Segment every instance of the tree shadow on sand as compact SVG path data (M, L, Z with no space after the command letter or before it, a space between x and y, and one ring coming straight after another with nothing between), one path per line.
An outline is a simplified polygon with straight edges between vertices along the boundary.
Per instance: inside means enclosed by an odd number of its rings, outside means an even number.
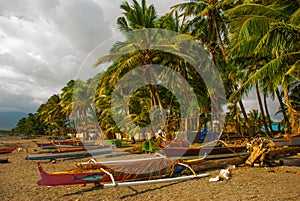
M130 186L128 186L129 189L133 191L134 191L134 193L120 197L120 199L123 199L136 196L142 194L153 191L160 189L162 189L170 186L175 185L179 183L186 182L184 181L176 181L178 182L174 182L167 184L163 185L159 187L148 188L148 189L141 191L139 191L134 188ZM86 189L77 191L72 193L62 195L65 197L71 196L74 195L82 195L83 193L90 192L96 190L102 190L103 188L96 186Z
M187 181L178 181L176 182L175 182L163 185L159 187L148 188L148 189L141 191L139 191L134 188L130 186L127 187L132 190L133 191L135 192L133 194L125 195L119 198L122 199L138 196L136 195L138 195L153 191L165 188L170 186L175 185L179 183L185 182Z

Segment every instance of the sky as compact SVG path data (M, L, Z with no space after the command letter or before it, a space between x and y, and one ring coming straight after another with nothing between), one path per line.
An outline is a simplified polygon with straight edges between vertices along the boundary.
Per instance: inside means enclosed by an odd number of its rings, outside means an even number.
M77 78L82 64L95 47L108 41L119 34L116 24L116 19L122 15L122 11L119 7L123 0L0 0L0 112L17 112L34 113L41 104L45 102L51 95L59 93L69 80ZM148 5L154 4L159 16L165 14L172 5L182 2L184 0L147 0ZM257 108L257 101L254 93L252 93L244 100L248 111ZM270 103L270 111L278 111L278 105ZM104 52L109 50L109 46L102 45Z

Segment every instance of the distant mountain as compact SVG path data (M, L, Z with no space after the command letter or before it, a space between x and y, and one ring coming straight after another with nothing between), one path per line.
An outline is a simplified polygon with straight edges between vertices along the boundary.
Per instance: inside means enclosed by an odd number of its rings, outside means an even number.
M28 113L18 112L1 112L0 110L0 130L9 130L15 127L18 122L21 118L29 116L28 115Z

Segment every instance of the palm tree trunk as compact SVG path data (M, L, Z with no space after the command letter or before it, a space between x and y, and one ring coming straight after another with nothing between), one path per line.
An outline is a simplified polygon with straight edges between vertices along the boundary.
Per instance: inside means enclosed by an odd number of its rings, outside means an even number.
M259 90L258 83L256 83L256 92L258 100L260 111L261 113L264 126L268 135L270 134L267 123L266 124L265 114L263 108L263 106Z
M223 45L223 44L220 34L219 30L219 26L215 15L213 13L212 16L216 32L218 42L220 46L221 52L222 50L222 54L224 57L226 62L230 61L229 60L228 56Z
M296 128L295 127L295 120L293 111L292 106L289 99L288 92L288 87L286 81L283 81L283 88L285 100L287 107L289 115L291 122L291 127L290 131L288 128L288 133L292 133L296 130L298 129Z
M264 93L264 99L263 99L264 101L264 105L265 109L268 122L270 128L270 132L273 133L272 124L271 119L268 108L267 104L267 100L266 93Z
M250 131L250 138L252 138L252 131L250 126L248 117L243 103L241 99L238 100L239 106L240 108L246 124L246 128L247 126L249 133ZM237 87L237 85L234 86L235 90L239 89Z
M246 112L245 108L242 101L240 100L238 101L239 105L240 108L246 124L246 128L247 126L249 133L251 139L252 136L252 132L249 122Z
M288 111L289 117L291 121L290 127L287 128L287 132L289 133L293 132L295 123L295 120L293 111L291 103L289 99L288 91L288 87L285 79L286 78L284 75L283 80L283 88L284 96ZM279 58L280 56L280 54L278 50L276 53L276 58Z
M278 101L279 101L279 103L281 110L285 123L287 129L290 130L291 130L290 121L289 123L288 117L285 110L284 104L282 100L282 98L278 89L277 87L275 91Z
M158 87L156 85L155 88L154 87L156 94L157 100L159 105L162 116L162 119L165 120L166 120L166 115L164 110L162 101L160 96Z
M150 95L152 102L152 106L155 106L156 104L155 95L154 94L154 90L151 84L149 87L150 91L149 89L150 93Z

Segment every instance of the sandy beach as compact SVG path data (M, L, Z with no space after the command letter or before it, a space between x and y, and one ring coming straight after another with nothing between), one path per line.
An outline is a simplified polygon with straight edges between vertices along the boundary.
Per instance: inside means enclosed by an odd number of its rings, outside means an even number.
M11 201L16 200L79 200L165 200L267 200L299 200L300 194L299 188L300 182L300 167L289 167L285 166L275 167L255 167L251 168L245 167L238 167L232 170L231 178L227 180L215 182L209 182L209 178L215 177L219 172L219 170L207 171L211 176L202 178L184 181L125 187L116 187L104 189L95 188L93 184L89 184L85 186L74 185L72 186L62 186L54 187L38 186L37 183L40 177L36 161L31 161L25 160L26 152L16 150L9 154L1 155L1 158L9 158L10 163L0 164L0 190L1 200ZM47 171L61 171L73 168L77 162L87 161L89 158L82 159L59 161L55 164L47 162L42 162L43 168ZM30 148L35 146L31 139L26 140L15 137L3 136L0 138L1 146L12 147Z

